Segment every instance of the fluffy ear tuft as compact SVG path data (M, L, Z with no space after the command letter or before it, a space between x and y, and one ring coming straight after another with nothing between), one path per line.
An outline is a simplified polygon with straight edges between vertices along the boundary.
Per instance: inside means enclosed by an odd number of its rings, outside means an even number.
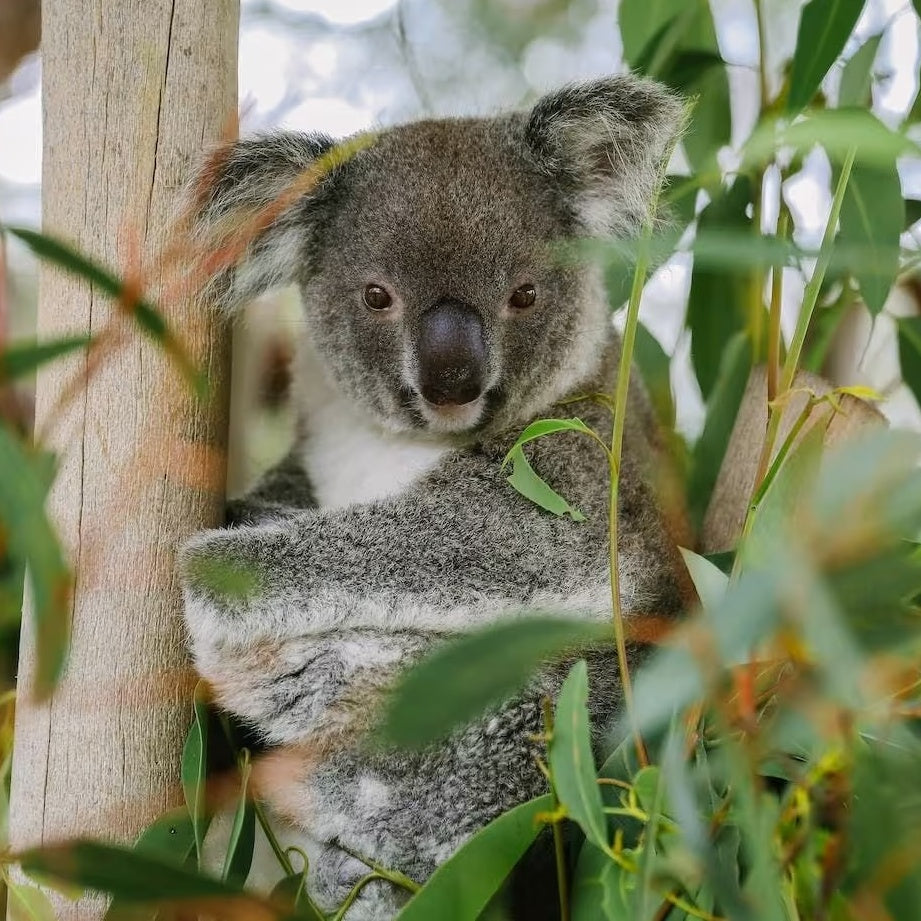
M587 232L594 235L628 235L637 233L648 217L650 205L663 160L683 126L683 107L681 101L661 84L630 75L621 75L564 87L541 98L528 115L524 138L541 171L562 181L574 197L577 216Z
M205 277L199 286L222 311L231 313L268 288L291 283L301 261L310 231L304 206L317 184L307 172L317 159L333 147L333 140L325 135L285 132L244 139L218 148L208 157L189 186L188 211L195 248L205 253L197 270Z

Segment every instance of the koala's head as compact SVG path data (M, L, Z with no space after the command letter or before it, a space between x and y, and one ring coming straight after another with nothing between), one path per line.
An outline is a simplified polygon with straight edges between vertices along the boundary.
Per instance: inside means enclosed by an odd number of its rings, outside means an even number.
M272 285L297 282L306 315L306 329L330 379L357 405L387 429L462 432L507 425L548 405L591 377L610 334L609 312L597 269L560 259L555 245L570 237L636 234L646 219L660 164L681 121L680 103L659 85L624 75L565 88L544 97L529 111L481 119L422 121L389 129L329 171L303 195L296 194L297 181L334 146L329 137L285 134L240 141L217 155L199 180L201 226L225 226L261 209L270 216L236 265L216 279L218 297L230 310Z

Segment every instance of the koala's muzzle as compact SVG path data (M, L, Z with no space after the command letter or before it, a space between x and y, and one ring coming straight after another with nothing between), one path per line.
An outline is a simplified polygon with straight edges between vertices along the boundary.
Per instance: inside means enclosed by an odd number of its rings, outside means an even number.
M441 406L467 404L477 399L483 392L487 375L487 351L482 320L475 309L457 300L444 299L425 311L419 319L416 349L420 393L427 402Z

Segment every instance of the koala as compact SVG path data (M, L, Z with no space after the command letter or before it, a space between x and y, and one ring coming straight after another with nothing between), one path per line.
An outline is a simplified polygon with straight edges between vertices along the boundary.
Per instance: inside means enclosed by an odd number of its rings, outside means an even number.
M291 393L300 419L291 452L233 507L230 526L198 535L181 549L186 622L197 670L212 686L219 704L254 730L271 749L257 776L260 794L309 850L311 893L323 908L333 908L367 870L354 853L423 882L477 830L512 806L547 791L538 763L543 698L557 694L567 664L548 665L521 694L421 753L394 752L368 743L382 699L398 674L448 638L531 611L606 621L611 617L607 531L608 471L600 447L574 432L543 438L525 448L535 470L584 513L585 521L552 515L512 490L500 465L519 432L532 420L565 411L610 436L611 414L592 394L612 392L621 352L599 267L558 254L561 241L636 235L649 217L654 188L682 117L682 104L662 86L627 74L568 86L541 98L531 109L484 118L424 120L388 129L303 187L296 184L334 148L323 135L283 133L238 141L211 158L195 182L195 231L205 240L268 212L232 265L221 265L209 280L210 294L228 314L271 286L297 284L304 313ZM641 634L643 618L674 618L687 605L691 588L654 485L663 451L640 384L632 382L618 505L623 607ZM593 725L599 738L618 716L622 694L613 648L589 650ZM385 881L367 885L347 915L353 921L394 918L408 895ZM255 573L252 587L232 594L204 576L216 566Z

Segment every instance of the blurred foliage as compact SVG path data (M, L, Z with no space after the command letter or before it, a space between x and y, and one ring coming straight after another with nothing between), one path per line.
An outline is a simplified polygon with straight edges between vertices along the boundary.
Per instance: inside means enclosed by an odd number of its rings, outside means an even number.
M624 354L633 354L675 453L688 457L685 490L692 523L699 528L712 494L752 364L767 360L775 373L764 455L738 546L711 562L684 549L702 603L635 674L623 721L600 746L589 725L586 664L575 663L545 724L547 795L508 812L476 834L421 887L397 872L375 864L331 921L347 917L353 897L370 880L385 879L413 894L401 918L471 921L494 910L496 892L543 826L576 833L576 846L557 854L564 921L736 921L913 921L921 904L921 696L921 466L921 440L901 432L876 432L824 457L821 439L841 392L809 400L808 410L827 410L810 430L804 412L790 437L780 438L779 417L799 366L819 370L836 330L857 303L879 316L894 285L917 276L918 240L904 235L921 217L921 205L903 194L897 162L920 153L909 132L921 119L918 103L892 128L871 111L879 35L842 58L863 4L857 0L810 0L800 13L795 50L776 92L765 72L762 34L759 117L732 157L721 156L733 135L727 66L720 53L710 6L701 0L622 0L619 21L626 63L697 100L683 146L686 175L671 176L663 194L672 223L653 228L636 247L603 244L590 249L603 264L615 308L628 300ZM186 806L158 819L131 849L82 841L19 854L21 869L62 885L84 887L113 895L110 917L204 911L214 916L325 919L305 889L306 859L296 867L249 790L251 758L225 723L210 716L200 687L180 770ZM601 641L598 628L570 621L530 616L446 645L404 678L392 701L384 731L400 745L423 746L517 690L544 659ZM43 509L55 462L25 436L20 420L7 412L0 426L0 623L15 622L27 570L39 650L38 692L48 694L65 661L69 572ZM678 252L694 260L686 316L694 372L706 402L706 420L697 442L687 445L674 429L669 356L636 318L645 270ZM514 60L535 35L566 36L591 22L591 3L490 4L469 0L464 11ZM57 242L30 231L8 228L41 257L80 274L121 304L141 329L174 351L187 375L195 379L156 309L119 278ZM783 229L791 216L782 190L817 149L831 164L832 211L820 249L806 248ZM216 724L234 753L238 802L220 877L202 866L203 839L211 817L207 785ZM511 485L552 514L580 516L527 462L527 442L565 430L601 439L577 419L546 419L529 426L509 456ZM84 338L0 346L0 388L51 360L99 345ZM913 315L897 323L903 381L921 398L921 320ZM245 890L257 836L264 835L278 860L279 883L268 897ZM808 280L793 338L780 340L782 267ZM11 879L3 866L14 917L51 918L40 889ZM10 765L12 696L0 699L0 778L6 796ZM615 509L620 441L603 444ZM625 636L616 591L611 606L618 646ZM622 423L625 379L611 407Z

